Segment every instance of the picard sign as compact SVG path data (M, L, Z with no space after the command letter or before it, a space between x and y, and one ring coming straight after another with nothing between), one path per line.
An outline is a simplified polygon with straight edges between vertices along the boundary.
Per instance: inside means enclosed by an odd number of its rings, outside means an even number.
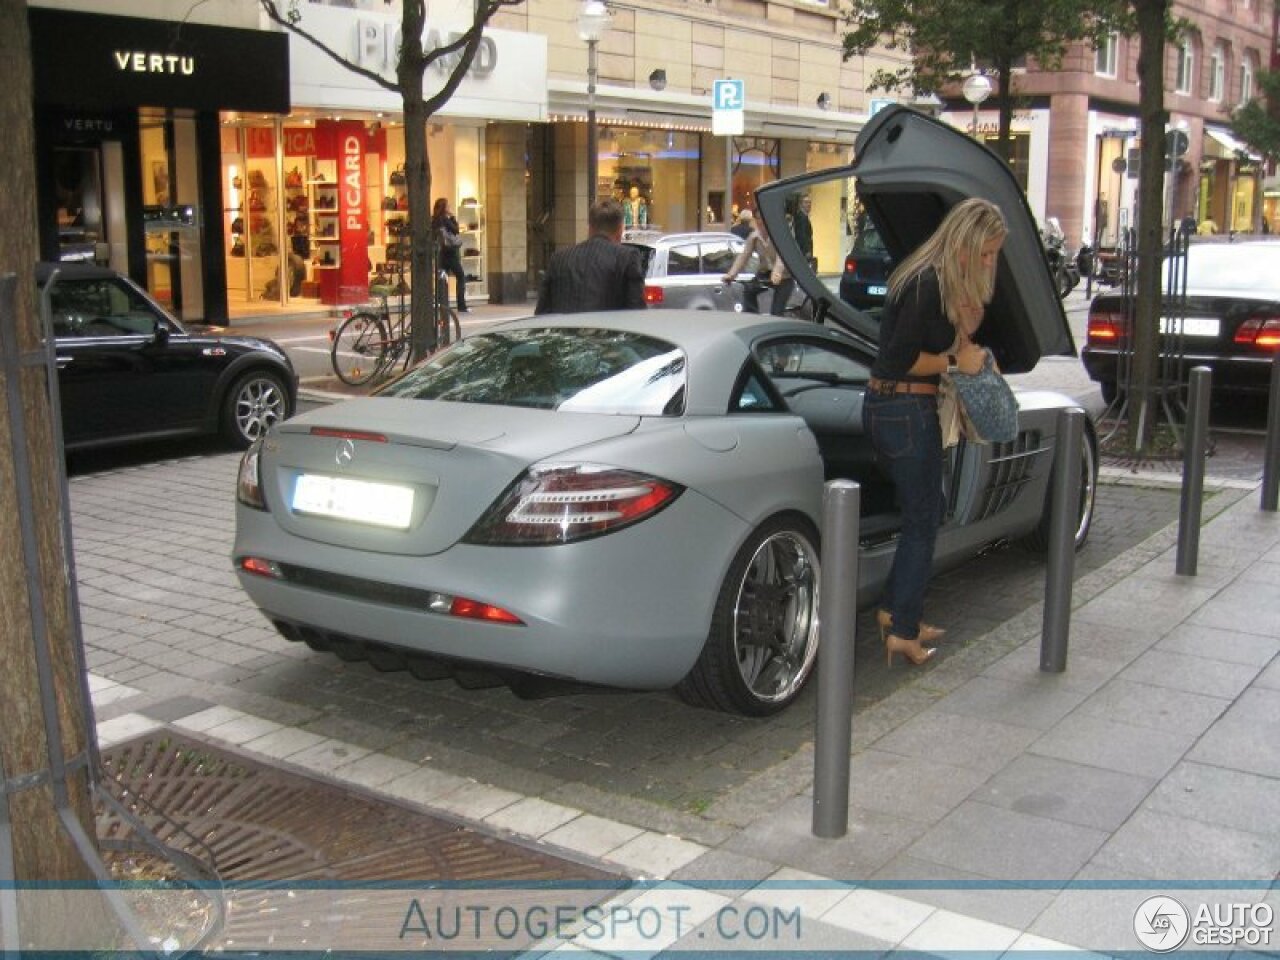
M362 17L355 23L353 56L356 63L391 80L395 80L403 33L400 24L390 20ZM486 77L494 72L497 64L497 45L488 35L482 35L469 71L471 77ZM462 32L442 30L432 27L424 30L423 47L429 51L457 42L463 36ZM459 52L437 59L431 67L438 73L446 75L452 73L461 57Z

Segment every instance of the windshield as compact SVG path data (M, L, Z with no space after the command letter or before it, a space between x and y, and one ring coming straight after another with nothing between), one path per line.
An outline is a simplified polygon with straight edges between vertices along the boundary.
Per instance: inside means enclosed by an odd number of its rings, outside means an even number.
M543 328L484 333L470 336L378 391L381 396L501 405L600 414L655 416L678 416L683 413L687 362L680 348L659 339L635 333L589 328Z

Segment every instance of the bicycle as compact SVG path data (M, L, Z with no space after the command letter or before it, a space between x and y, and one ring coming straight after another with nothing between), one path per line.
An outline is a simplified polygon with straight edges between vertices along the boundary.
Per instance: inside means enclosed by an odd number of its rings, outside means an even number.
M352 386L359 386L384 377L397 368L407 369L411 352L411 336L405 299L406 288L401 269L397 286L375 285L369 289L380 298L380 306L375 310L363 310L350 314L332 334L331 361L335 373L342 382ZM437 281L437 295L434 313L437 351L461 338L461 327L456 313L448 307L446 274L440 270ZM389 305L389 296L398 290L399 306L393 318Z

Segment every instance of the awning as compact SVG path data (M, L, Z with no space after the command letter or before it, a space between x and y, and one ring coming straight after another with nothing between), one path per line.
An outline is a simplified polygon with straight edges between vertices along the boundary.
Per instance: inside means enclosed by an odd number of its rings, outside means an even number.
M1230 132L1222 128L1205 126L1205 135L1225 150L1221 156L1236 159L1242 155L1253 161L1262 159L1249 149L1243 142L1239 140Z

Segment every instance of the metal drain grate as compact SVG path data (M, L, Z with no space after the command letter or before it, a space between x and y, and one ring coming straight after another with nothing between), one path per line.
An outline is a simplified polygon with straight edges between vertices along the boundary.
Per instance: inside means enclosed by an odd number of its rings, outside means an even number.
M154 734L104 751L103 763L111 792L164 844L205 864L223 885L295 881L303 888L332 887L333 903L346 902L345 935L352 934L352 923L383 935L403 921L403 907L370 898L368 913L350 917L351 896L341 885L375 882L448 886L579 884L596 890L588 899L596 902L629 885L626 879L328 783L274 768L179 735ZM265 910L265 898L243 887L234 894L217 939L223 944L266 942L304 930L315 921L315 898L282 911L277 896ZM101 811L97 831L105 843L127 845L134 839L130 823L108 811Z

